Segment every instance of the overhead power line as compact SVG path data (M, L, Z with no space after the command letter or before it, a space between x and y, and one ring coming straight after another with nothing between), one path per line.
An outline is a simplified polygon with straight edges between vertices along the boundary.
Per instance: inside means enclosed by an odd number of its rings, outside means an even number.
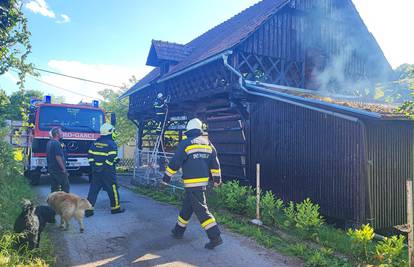
M79 80L92 83L108 86L114 87L118 88L123 89L124 87L116 85L109 84L97 81L95 81L87 79L80 77L73 76L60 73L39 68L33 67L33 69L43 72L44 72L48 73L65 77Z
M31 78L38 81L39 82L47 85L64 91L80 96L86 97L92 99L98 99L102 101L103 99L99 97L94 97L87 95L82 94L71 90L66 88L61 87L50 83L42 80L38 78L31 75L30 76Z

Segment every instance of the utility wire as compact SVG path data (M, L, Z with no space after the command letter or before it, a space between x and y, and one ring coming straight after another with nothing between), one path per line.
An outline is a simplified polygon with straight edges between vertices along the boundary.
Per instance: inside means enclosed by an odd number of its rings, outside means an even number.
M44 72L48 73L65 77L74 79L81 80L87 82L103 85L108 86L114 87L122 89L125 87L109 84L105 83L91 80L79 77L68 75L51 71L39 68L33 67L33 69Z
M99 97L94 97L86 95L73 91L69 89L58 86L42 80L38 78L31 75L30 76L31 78L38 81L39 82L55 88L71 93L77 95L85 97L92 99L98 99L102 101L103 101L103 99Z

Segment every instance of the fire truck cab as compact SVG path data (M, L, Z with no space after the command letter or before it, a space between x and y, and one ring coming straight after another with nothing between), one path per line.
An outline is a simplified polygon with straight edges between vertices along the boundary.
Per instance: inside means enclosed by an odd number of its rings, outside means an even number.
M89 148L94 141L100 137L100 127L105 121L105 113L99 106L99 102L94 100L92 104L87 103L73 104L52 104L48 95L43 101L32 101L30 108L29 121L32 125L29 131L26 153L25 175L31 180L32 184L37 184L42 174L47 174L46 145L50 138L49 131L54 127L60 127L63 132L63 138L62 142L66 158L66 166L68 171L71 176L79 176L85 174L90 174L90 168L87 156Z

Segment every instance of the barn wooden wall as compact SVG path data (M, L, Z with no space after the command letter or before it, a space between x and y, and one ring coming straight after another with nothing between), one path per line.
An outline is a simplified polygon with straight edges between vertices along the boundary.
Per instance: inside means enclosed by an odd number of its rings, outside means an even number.
M332 63L343 66L337 76L344 74L346 79L354 82L361 81L375 80L391 69L381 51L357 14L353 4L346 0L296 0L272 17L238 47L241 71L246 72L245 62L249 62L251 75L246 75L251 77L255 76L256 80L306 88L317 89L317 85L312 85L313 72L321 72ZM279 76L270 73L276 69L283 76L298 76L286 80L292 84L287 84ZM273 64L261 63L265 61L275 62L280 59L286 67L280 67ZM270 75L263 77L257 76L257 69ZM256 61L248 57L253 55L261 58ZM301 78L307 79L303 84Z

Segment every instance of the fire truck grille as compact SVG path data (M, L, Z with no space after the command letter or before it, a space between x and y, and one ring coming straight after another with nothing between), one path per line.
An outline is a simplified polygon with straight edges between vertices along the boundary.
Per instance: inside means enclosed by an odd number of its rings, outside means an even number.
M64 140L63 143L64 143L66 148L66 152L69 154L86 154L90 147L93 141L89 140L72 140L68 139L70 140ZM46 146L49 139L34 139L32 147L32 152L35 153L46 153Z

